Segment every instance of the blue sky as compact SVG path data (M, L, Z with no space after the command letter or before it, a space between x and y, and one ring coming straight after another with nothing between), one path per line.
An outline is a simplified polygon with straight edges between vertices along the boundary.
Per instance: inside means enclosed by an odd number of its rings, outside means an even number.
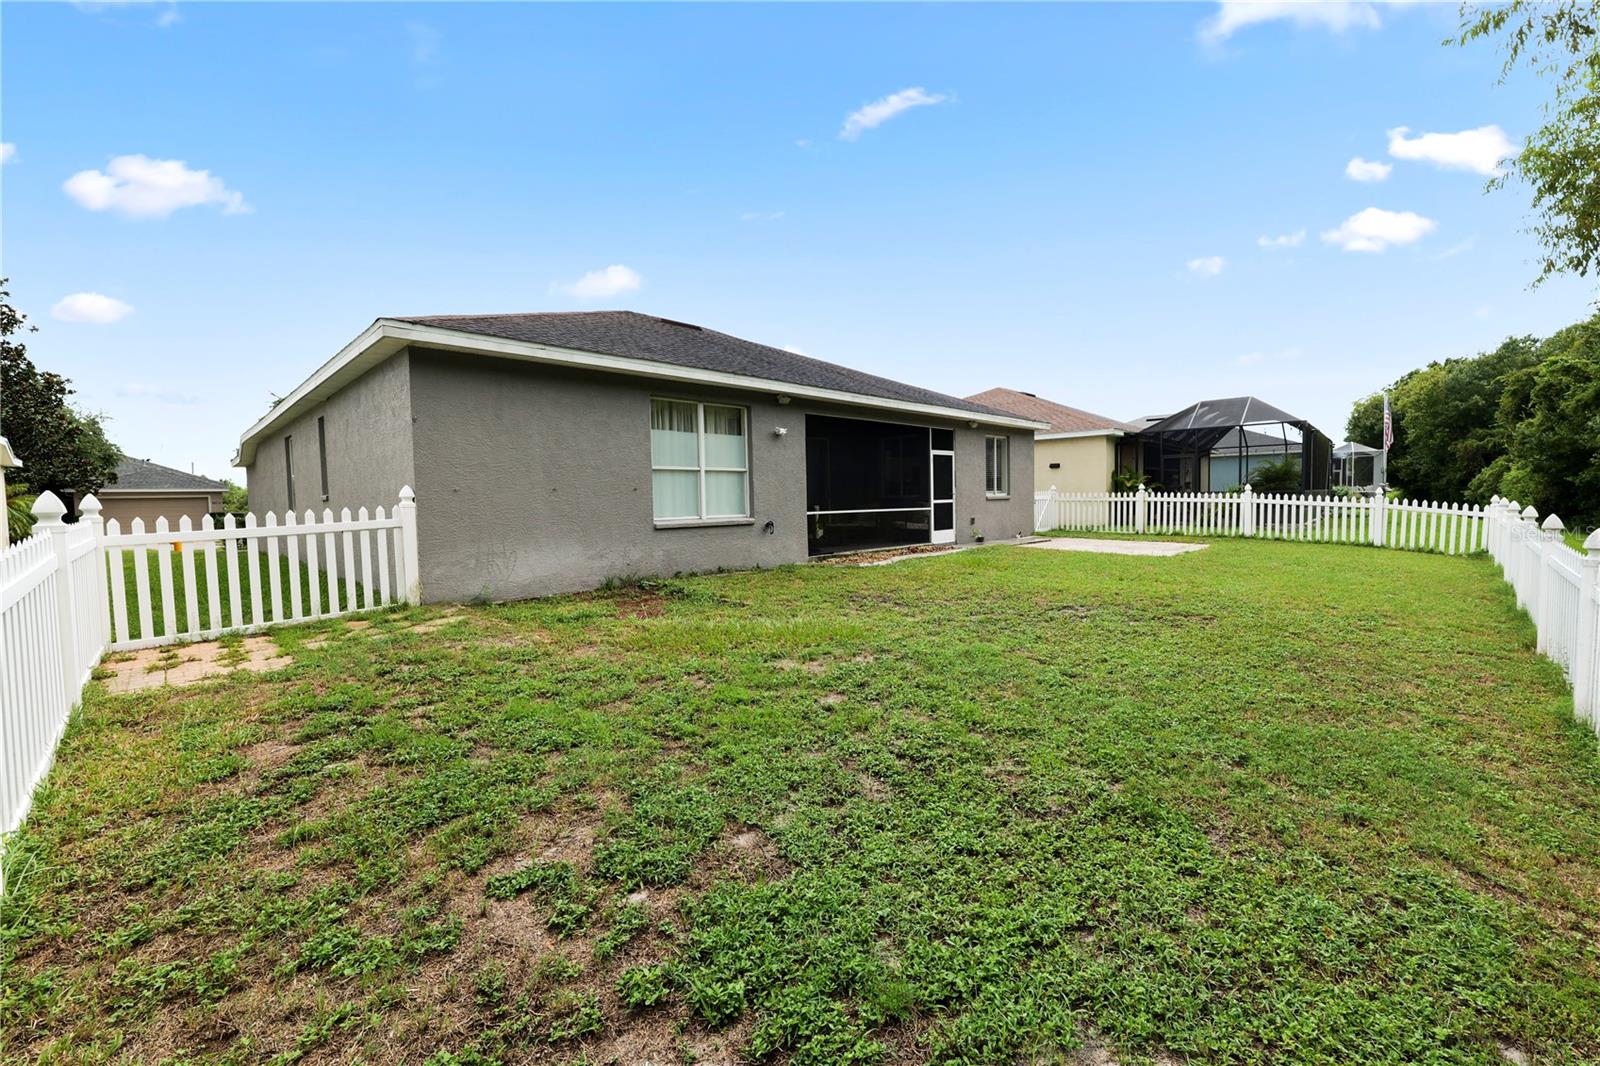
M1490 47L1441 48L1454 23L1454 4L1231 8L1171 4L994 6L353 4L5 4L0 21L0 190L0 266L39 331L27 341L36 362L74 378L82 404L110 415L112 436L131 454L224 477L241 430L379 315L625 307L689 321L959 395L1007 385L1122 418L1173 410L1199 398L1253 393L1311 419L1339 440L1350 402L1413 367L1577 321L1592 306L1592 286L1561 279L1535 291L1525 188L1483 194L1497 128L1515 143L1535 125L1546 86L1527 76L1496 86L1499 57Z

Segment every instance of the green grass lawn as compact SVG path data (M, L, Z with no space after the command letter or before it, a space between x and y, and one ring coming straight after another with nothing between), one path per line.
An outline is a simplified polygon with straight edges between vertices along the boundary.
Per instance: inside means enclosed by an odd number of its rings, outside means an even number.
M997 547L874 568L803 566L476 609L427 632L407 627L435 610L387 612L359 632L326 622L278 633L295 662L279 672L117 697L93 688L9 861L1 930L0 1033L6 1061L671 1062L1499 1062L1508 1050L1559 1063L1600 1058L1600 759L1554 666L1533 654L1531 629L1487 560L1342 547L1221 540L1196 554L1158 560Z
M209 583L204 553L187 544L183 551L171 553L174 615L173 633L189 634L186 601L187 581L184 568L184 553L193 552L199 628L195 632L204 632L216 626L232 626L230 587L226 557L220 546L216 552L219 618L213 622L209 604ZM128 639L141 639L143 633L136 576L135 553L131 550L121 551L126 594ZM167 635L162 607L158 552L149 549L145 558L150 592L153 636ZM247 555L241 550L238 559L241 616L245 625L252 624L253 589ZM257 559L261 580L261 616L270 623L273 619L268 556L262 552ZM286 554L280 553L278 562L283 616L292 617L291 577L293 572ZM298 565L301 587L302 612L310 613L311 573L303 560ZM341 571L336 579L342 609L353 591L358 597L363 593L360 583L347 580ZM324 611L329 607L327 573L320 568L315 572L319 601ZM116 596L115 584L110 585L110 596ZM342 554L337 565L344 566Z

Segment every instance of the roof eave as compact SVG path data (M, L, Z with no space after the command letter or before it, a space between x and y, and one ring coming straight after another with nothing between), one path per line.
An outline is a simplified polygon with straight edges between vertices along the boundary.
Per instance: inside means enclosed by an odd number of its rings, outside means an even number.
M1125 430L1107 427L1087 430L1037 433L1035 440L1042 441L1099 437L1108 437L1119 438L1125 435Z
M1024 430L1048 429L1048 423L1002 414L990 414L937 405L894 400L719 371L714 371L507 339L389 319L378 319L242 434L235 465L252 463L257 443L262 436L306 406L333 393L397 351L412 344L544 364L584 368L647 378L725 387L940 418Z

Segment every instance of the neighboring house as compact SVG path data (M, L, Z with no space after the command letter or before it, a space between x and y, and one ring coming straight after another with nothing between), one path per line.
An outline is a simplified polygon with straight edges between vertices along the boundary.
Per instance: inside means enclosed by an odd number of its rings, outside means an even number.
M1251 430L1242 430L1242 441L1237 433L1224 438L1222 442L1212 447L1209 454L1208 488L1212 491L1222 491L1245 484L1253 472L1261 466L1278 463L1289 457L1299 462L1301 454L1301 441L1286 438L1286 434L1275 434Z
M243 434L236 463L246 467L253 511L393 506L402 485L416 490L422 589L427 601L516 598L591 588L609 579L794 563L815 555L875 546L1007 539L1032 532L1033 434L1041 422L684 323L626 311L379 319Z
M1053 486L1060 492L1106 492L1111 486L1112 475L1120 469L1137 467L1139 454L1123 437L1138 432L1135 426L1097 414L1050 401L1031 393L1005 388L994 388L966 399L1048 425L1036 433L1034 445L1034 483L1042 491Z
M187 515L197 529L205 514L221 510L221 498L226 486L221 482L143 460L124 457L118 465L115 481L107 484L94 494L102 505L102 516L106 521L117 520L124 533L134 518L142 518L146 529L153 529L156 518L166 516L172 529L177 529L180 518Z
M1299 458L1302 492L1320 492L1328 490L1332 458L1332 442L1309 422L1253 396L1244 396L1198 401L1171 415L1136 418L1137 436L1132 440L1141 453L1139 466L1149 483L1169 491L1223 491L1237 486L1262 464L1290 457Z

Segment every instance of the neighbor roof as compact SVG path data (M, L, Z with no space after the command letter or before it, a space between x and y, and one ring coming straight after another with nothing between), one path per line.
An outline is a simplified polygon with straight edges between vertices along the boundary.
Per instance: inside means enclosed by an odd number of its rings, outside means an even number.
M686 323L625 311L599 311L383 318L376 321L242 435L237 463L252 462L256 441L275 425L299 415L308 406L329 397L392 354L411 345L651 377L765 391L868 407L979 421L1021 429L1040 429L1041 423L983 405Z
M125 456L118 464L115 481L104 486L98 495L114 495L118 493L133 493L216 494L225 491L226 486L220 482L148 461Z
M1290 454L1300 453L1302 442L1298 439L1288 439L1282 434L1263 433L1253 430L1244 430L1244 448L1239 443L1239 430L1236 429L1225 434L1218 443L1211 448L1210 454L1227 456L1241 454L1246 446L1252 453L1259 452L1264 454L1270 451L1286 452Z
M1007 388L994 388L968 397L968 401L1005 411L1033 420L1049 423L1048 433L1092 434L1097 432L1116 433L1138 432L1138 427L1104 416L1044 399L1033 393Z

